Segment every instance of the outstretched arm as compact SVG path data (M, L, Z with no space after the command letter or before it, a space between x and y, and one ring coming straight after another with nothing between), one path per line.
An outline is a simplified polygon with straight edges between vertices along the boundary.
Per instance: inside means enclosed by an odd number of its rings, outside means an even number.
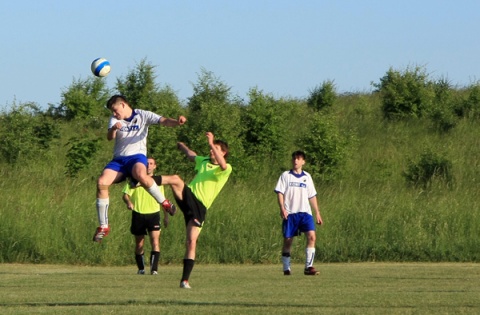
M197 153L190 149L187 145L182 142L178 142L177 144L177 148L185 154L190 161L194 161L196 156L197 156Z
M159 124L165 126L170 127L174 127L179 126L185 124L186 120L187 120L186 117L185 117L181 115L178 119L169 118L165 117L162 116L159 121Z

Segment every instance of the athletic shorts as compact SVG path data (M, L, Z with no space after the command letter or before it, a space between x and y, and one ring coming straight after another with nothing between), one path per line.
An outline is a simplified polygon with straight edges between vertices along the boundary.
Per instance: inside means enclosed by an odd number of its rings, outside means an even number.
M155 231L161 231L160 216L160 211L158 212L146 214L142 214L132 210L132 217L130 230L131 234L136 235L147 235L147 230L148 232Z
M207 209L206 208L201 201L198 200L189 187L185 185L182 193L183 201L176 198L176 202L180 208L184 215L185 222L186 226L190 220L194 220L194 222L198 227L202 227L205 220L206 214Z
M106 165L104 169L110 169L121 173L125 175L125 177L131 177L132 170L134 165L139 162L144 164L148 168L148 161L146 156L142 154L136 154L130 156L116 157Z
M300 232L304 233L310 231L315 231L315 226L313 218L311 214L303 212L298 212L300 213L288 214L287 220L283 220L282 230L284 238L289 238L300 235Z

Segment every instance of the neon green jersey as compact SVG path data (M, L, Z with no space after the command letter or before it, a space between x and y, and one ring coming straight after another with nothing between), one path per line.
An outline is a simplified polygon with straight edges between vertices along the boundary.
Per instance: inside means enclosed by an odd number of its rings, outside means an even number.
M160 206L158 203L143 187L131 188L128 182L123 189L123 193L125 193L130 196L130 200L134 206L133 211L143 214L148 214L158 212L160 211ZM164 190L163 186L159 186L160 191L164 196Z
M208 209L212 204L215 198L216 198L227 181L232 171L232 166L227 163L227 169L223 170L219 165L212 164L209 157L199 156L195 156L195 169L197 173L193 180L188 185L192 192L196 197Z

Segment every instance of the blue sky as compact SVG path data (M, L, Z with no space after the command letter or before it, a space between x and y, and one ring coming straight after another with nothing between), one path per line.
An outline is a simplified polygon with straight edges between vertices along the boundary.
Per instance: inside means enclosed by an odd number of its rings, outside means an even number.
M411 66L424 66L432 78L447 78L453 85L466 86L480 80L480 0L329 0L275 0L189 0L137 0L66 1L60 0L18 0L0 2L0 70L0 108L14 103L35 102L45 109L49 103L59 105L62 92L75 80L91 77L90 64L93 59L104 56L112 63L112 72L106 79L108 86L113 87L117 78L124 76L143 59L156 66L157 84L171 86L183 101L192 95L192 86L197 80L202 68L210 71L231 88L232 93L245 98L249 90L255 87L276 97L306 97L312 89L327 80L333 80L339 92L371 92L371 82L378 82L390 67L401 70Z

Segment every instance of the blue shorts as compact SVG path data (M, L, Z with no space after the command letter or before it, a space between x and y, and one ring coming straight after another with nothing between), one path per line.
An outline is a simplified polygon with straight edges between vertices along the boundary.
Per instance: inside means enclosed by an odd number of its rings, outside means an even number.
M315 231L315 226L313 218L311 214L303 212L298 212L300 213L288 214L287 220L283 220L282 230L284 238L291 238L300 235L299 232L303 232L302 233L310 231Z
M116 157L106 165L104 169L110 169L119 172L123 174L127 177L131 177L132 170L134 165L139 162L144 164L148 168L148 161L146 156L142 154L136 154L130 156Z

